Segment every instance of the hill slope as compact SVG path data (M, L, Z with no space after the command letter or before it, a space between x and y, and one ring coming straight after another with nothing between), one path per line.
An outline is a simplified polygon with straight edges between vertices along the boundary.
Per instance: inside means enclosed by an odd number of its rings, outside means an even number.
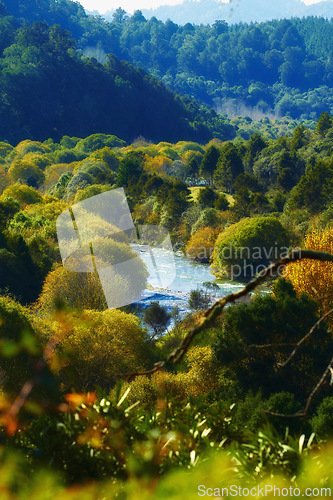
M169 19L179 24L185 24L188 22L196 24L212 24L217 20L225 20L230 24L242 22L261 22L269 20L287 18L308 16L311 15L333 18L333 1L329 0L323 1L313 5L307 5L300 0L270 0L269 2L265 0L233 0L229 3L224 3L218 0L184 0L181 4L173 5L163 5L154 9L143 9L142 12L145 17L150 18L154 16L158 19L165 21ZM111 13L107 13L106 18L110 17Z
M56 25L51 28L43 23L36 23L31 27L18 28L15 20L2 9L0 13L1 38L0 43L3 53L0 63L1 74L0 81L0 139L14 143L26 138L44 140L49 137L60 139L64 134L84 137L96 132L114 134L130 142L140 135L147 139L157 141L164 140L195 139L205 141L210 139L212 135L205 123L206 117L223 133L223 123L218 118L192 102L182 100L176 96L155 78L126 62L121 62L115 57L109 54L106 64L101 65L94 59L87 59L75 51L75 42L71 39L70 34ZM232 133L232 127L224 129Z

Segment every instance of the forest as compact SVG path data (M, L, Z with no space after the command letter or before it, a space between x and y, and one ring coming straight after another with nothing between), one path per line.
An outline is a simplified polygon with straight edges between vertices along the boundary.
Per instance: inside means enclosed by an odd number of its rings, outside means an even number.
M229 26L225 21L218 20L211 25L194 25L190 23L180 26L169 20L163 23L154 17L147 21L139 10L129 17L122 8L115 11L111 23L98 16L88 16L80 4L67 0L46 0L42 2L14 0L4 1L9 13L24 21L42 21L50 25L57 24L71 32L82 52L102 63L106 62L106 54L112 53L116 56L144 69L161 80L165 85L177 93L184 94L212 107L217 111L235 116L241 115L240 110L245 107L249 116L257 112L278 118L288 115L294 119L309 120L308 126L325 111L332 112L332 92L331 88L333 75L332 54L333 26L332 20L314 17L286 19L259 23L240 23Z
M331 94L330 45L331 21L311 18L229 26L217 21L213 26L178 25L145 19L139 11L129 18L119 9L111 22L86 14L80 4L66 0L0 2L0 446L0 498L31 500L146 500L247 496L332 496L333 375L333 159L333 115L330 104ZM153 301L142 310L135 304L109 309L98 270L125 255L128 261L137 257L126 230L117 232L103 212L81 213L87 235L92 225L98 237L96 254L89 239L88 251L95 265L78 269L74 256L71 271L64 263L59 236L59 217L69 213L73 234L80 233L74 212L88 200L123 188L135 227L156 226L168 231L174 249L190 262L210 267L216 279L190 290L186 314ZM281 101L289 102L277 121L265 114L258 122L249 116L226 117L210 107L219 98L240 100L250 107L277 113ZM116 274L112 286L119 294L131 287L133 282ZM147 287L147 268L138 258L141 281L136 284L139 292ZM234 291L218 299L214 292L227 282ZM252 76L253 56L258 71Z
M198 496L192 481L221 486L236 484L243 488L267 482L270 476L281 487L292 484L296 488L317 487L315 468L320 459L322 487L331 487L331 454L325 443L333 432L332 408L333 398L328 376L324 377L314 397L309 398L332 358L332 263L306 260L288 264L281 277L273 276L249 300L229 308L193 340L177 364L171 363L164 370L135 376L155 367L185 340L208 306L206 290L194 290L190 295L192 313L182 318L173 310L174 326L165 332L171 314L154 302L142 318L132 306L108 310L97 273L75 273L62 267L56 232L56 219L69 206L120 186L124 187L135 224L159 224L169 230L173 243L191 259L211 263L217 277L232 279L232 269L239 264L237 248L269 248L274 240L276 257L285 248L298 247L333 254L332 221L333 164L331 159L333 142L333 117L323 112L314 131L297 125L292 136L270 139L256 133L247 140L222 141L215 139L205 144L189 141L149 143L139 139L130 145L113 135L96 134L83 138L63 136L59 142L25 140L14 146L6 142L0 143L0 214L1 240L0 259L1 375L2 473L5 478L5 492L17 498L99 498L177 498ZM253 257L255 266L267 266L272 259ZM248 264L241 278L246 286L250 279ZM222 259L231 241L234 254ZM13 471L22 478L24 486L13 481ZM49 496L45 497L45 480Z

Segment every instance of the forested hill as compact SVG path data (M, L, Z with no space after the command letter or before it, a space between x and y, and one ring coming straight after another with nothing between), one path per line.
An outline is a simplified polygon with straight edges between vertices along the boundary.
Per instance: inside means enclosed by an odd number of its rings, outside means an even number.
M230 24L242 22L260 22L275 19L310 16L309 15L321 16L329 18L333 18L333 1L329 0L321 1L315 4L307 5L302 0L230 0L230 2L218 0L184 0L180 3L175 5L164 5L151 9L142 11L146 18L154 16L164 21L168 19L180 24L185 24L189 22L197 24L210 24L214 23L216 19L223 19Z
M0 3L0 50L2 54L0 61L1 76L0 81L0 139L15 143L26 137L37 140L44 140L50 137L58 140L65 134L83 137L96 132L114 134L129 142L141 135L150 140L176 140L180 138L205 141L217 134L226 138L233 135L233 127L224 125L214 112L210 112L190 101L176 96L155 78L110 54L103 65L95 59L90 59L75 50L76 44L69 33L57 25L50 27L40 22L21 28L15 18L7 15Z
M236 24L229 26L225 21L217 21L212 25L193 25L189 23L179 26L171 21L162 22L153 17L149 21L137 10L131 18L121 9L117 9L110 23L98 16L87 16L80 4L69 0L45 0L38 2L34 0L4 0L8 10L22 20L45 21L49 24L57 23L72 32L84 54L96 57L101 62L105 61L107 52L147 70L176 92L188 95L230 116L248 115L254 118L262 113L274 117L289 115L294 119L317 120L322 111L333 112L333 21L314 17L266 22L258 24Z

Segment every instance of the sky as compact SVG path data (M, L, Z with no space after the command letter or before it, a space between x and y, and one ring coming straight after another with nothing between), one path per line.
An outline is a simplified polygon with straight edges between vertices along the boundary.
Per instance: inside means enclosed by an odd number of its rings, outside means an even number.
M180 3L184 0L79 0L80 2L86 9L91 11L96 10L101 13L104 13L111 10L121 7L125 10L130 13L134 12L134 10L155 8L161 5L175 5ZM323 0L303 0L307 5L317 3Z

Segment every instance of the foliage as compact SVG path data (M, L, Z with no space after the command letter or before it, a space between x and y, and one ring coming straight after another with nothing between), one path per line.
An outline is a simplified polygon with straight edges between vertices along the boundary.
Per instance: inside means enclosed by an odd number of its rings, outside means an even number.
M86 391L93 390L97 386L109 390L114 386L118 374L142 370L147 367L152 360L152 356L145 331L141 328L138 318L133 315L117 310L94 311L86 310L79 313L64 313L55 321L44 322L36 320L36 327L40 329L44 342L57 339L56 347L50 357L49 362L63 386L68 390L74 387L78 391Z
M215 346L216 357L222 365L228 369L229 377L236 380L242 391L256 393L260 390L265 398L281 391L281 387L288 387L288 392L294 394L296 401L301 404L320 379L323 369L328 363L331 356L332 341L325 324L318 326L313 338L304 343L294 358L285 367L283 362L287 360L294 347L311 329L318 320L318 308L315 302L304 295L298 298L291 284L282 278L274 282L272 293L261 294L253 298L248 305L242 304L226 310L222 327L218 334ZM284 408L279 408L284 412L288 406L284 403Z
M190 309L198 311L199 310L201 310L206 309L211 301L211 297L207 291L205 291L197 289L198 290L193 290L190 292L189 301L189 305Z
M109 22L98 16L87 16L81 6L65 0L59 4L48 1L38 4L31 0L27 3L5 0L9 12L30 22L44 20L50 25L57 24L70 31L78 41L78 47L105 64L106 54L112 53L121 59L126 59L136 66L144 67L149 73L159 75L164 83L179 93L193 96L203 103L220 107L221 111L238 117L246 104L245 113L250 116L284 116L288 113L293 118L317 119L321 113L332 109L332 94L330 89L332 81L331 45L332 24L328 17L314 17L285 19L253 24L242 23L229 25L224 21L218 21L209 25L202 24L181 26L169 20L164 22L155 18L147 20L139 10L130 17L121 10L108 18ZM2 46L7 48L14 39L13 21L9 16L4 16L5 29ZM224 136L236 133L215 115L208 113L213 131L224 129ZM117 81L127 91L125 83L130 81L120 72ZM67 36L62 45L68 49L74 43ZM28 31L20 35L19 40L30 41ZM53 36L59 45L59 30L54 30ZM208 11L216 7L216 2L211 2ZM55 44L49 44L51 51L55 50Z
M272 216L260 217L246 218L237 223L230 226L218 235L213 256L213 268L216 273L225 273L235 279L239 279L253 277L271 261L277 260L278 256L287 252L289 244L289 238L287 232L278 219Z
M188 258L196 260L203 263L208 263L211 259L216 239L219 233L219 229L217 228L205 227L200 229L192 235L185 249L185 253Z
M41 202L42 199L40 194L33 187L17 184L13 184L6 189L2 194L1 199L11 198L18 202L22 206L28 205Z
M333 396L328 396L320 403L317 409L316 413L311 420L311 425L313 430L319 439L326 439L331 437L333 432L333 421L332 417L333 401Z
M310 166L292 191L288 204L290 208L298 208L305 207L312 213L317 213L325 209L331 198L331 194L333 182L333 167L332 163L327 164L326 162L320 161L313 166Z
M32 324L32 320L28 311L18 303L9 297L0 297L0 333L1 365L1 384L3 389L7 394L16 395L19 388L32 376L34 367L41 353L41 349L36 337Z
M325 262L314 262L305 259L299 262L288 265L285 274L287 278L293 285L299 296L304 293L316 301L320 310L323 314L329 312L332 308L333 281L331 269ZM313 231L307 235L304 241L304 248L309 249L318 250L329 253L333 253L333 228L329 227L323 231L318 229ZM333 324L333 316L326 318L330 324Z
M110 54L102 66L96 59L88 59L75 50L75 43L69 32L61 28L59 24L51 27L37 19L31 26L13 26L6 40L1 63L2 78L0 84L1 105L0 110L1 123L0 138L15 143L25 139L24 135L29 134L29 139L45 140L50 137L59 141L63 135L87 138L77 141L77 152L92 152L102 145L106 147L123 146L125 140L131 140L141 134L153 140L167 139L176 141L180 137L195 140L201 138L209 140L212 136L212 129L219 128L221 137L225 136L224 121L192 101L180 99L155 78ZM11 172L15 180L22 179L27 183L31 177L36 186L40 183L41 172L23 159L18 159ZM45 152L47 145L35 147L32 140L20 148L22 154L33 151ZM59 156L58 162L63 162Z
M151 302L148 308L144 312L143 317L143 321L149 326L153 329L154 336L160 336L167 327L170 322L171 317L169 313L167 312L167 308L159 305L159 302Z

